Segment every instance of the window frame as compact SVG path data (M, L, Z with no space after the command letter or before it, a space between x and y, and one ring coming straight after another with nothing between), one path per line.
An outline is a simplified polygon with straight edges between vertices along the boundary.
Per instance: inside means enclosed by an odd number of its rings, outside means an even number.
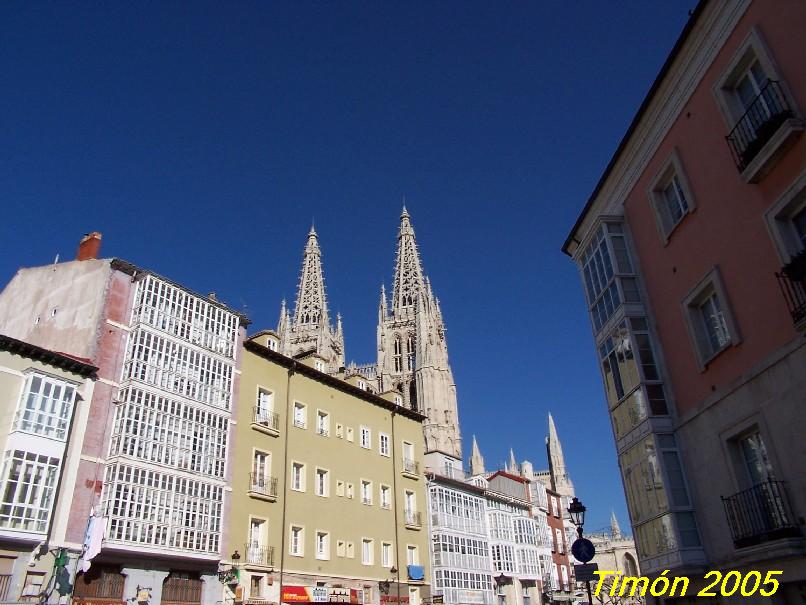
M725 351L741 343L741 337L721 276L718 266L714 266L699 280L682 301L682 309L685 323L695 355L700 372L706 371L709 364ZM708 342L708 336L701 324L701 306L716 295L728 334L728 341L717 349L704 348L704 343Z
M765 211L764 216L767 227L783 265L788 264L797 255L806 251L806 244L796 240L796 234L792 220L799 212L806 210L806 171L803 171L777 200Z
M362 537L361 541L362 549L362 555L361 559L362 565L370 566L374 565L374 540L371 538ZM367 561L365 555L365 546L369 544L369 556Z
M379 455L386 457L391 457L391 438L387 433L379 432L378 440L379 444ZM384 441L386 445L385 452L384 450Z
M330 471L329 469L317 466L315 469L315 481L314 492L316 496L323 497L330 497ZM322 493L320 493L319 486L319 477L324 475L324 488Z
M306 474L306 463L296 460L291 460L291 484L290 489L294 491L301 492L305 492L307 479ZM298 464L301 470L300 475L300 487L295 487L295 469Z
M330 437L330 413L326 410L321 409L317 409L316 418L316 431L317 435L324 437ZM324 422L320 422L323 420L324 418Z
M647 194L654 213L659 235L664 246L668 244L673 233L685 220L687 216L693 213L698 208L681 160L679 150L675 147L656 174L648 187ZM667 203L664 190L673 179L676 179L684 197L687 207L678 220L673 222L673 218L666 207Z
M305 526L302 524L291 523L289 530L289 556L304 557L305 547ZM300 535L298 543L299 551L295 553L294 546L294 530L296 529L300 530Z
M360 424L359 431L360 438L359 443L360 447L364 449L372 449L372 432L370 428ZM365 441L365 435L366 437L366 444Z
M307 411L308 405L300 401L294 400L292 407L292 425L296 428L307 429ZM302 412L301 422L298 422L297 417L297 411L299 408Z
M330 560L330 531L322 530L317 529L315 532L315 542L314 546L315 556L316 560ZM325 552L321 553L319 549L319 538L324 535Z

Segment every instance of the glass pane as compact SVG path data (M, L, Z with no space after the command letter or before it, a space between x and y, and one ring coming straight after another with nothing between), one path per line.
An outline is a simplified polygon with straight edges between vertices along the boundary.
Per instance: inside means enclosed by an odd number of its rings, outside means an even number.
M764 482L770 479L772 475L772 468L767 454L765 445L760 433L756 432L742 439L740 444L746 467L752 483L754 485Z

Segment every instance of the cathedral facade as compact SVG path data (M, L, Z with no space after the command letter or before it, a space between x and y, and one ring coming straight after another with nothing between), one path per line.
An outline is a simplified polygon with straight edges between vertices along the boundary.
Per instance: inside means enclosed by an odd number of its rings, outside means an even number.
M339 316L334 327L330 318L325 290L321 251L315 230L311 228L304 250L302 267L293 314L287 309L283 301L276 335L278 352L297 358L314 356L317 362L316 367L325 373L347 377L360 374L367 390L380 394L392 394L397 404L425 415L424 434L425 454L439 454L450 459L462 460L461 441L457 410L456 388L448 359L445 328L439 303L423 270L410 216L404 206L397 237L397 255L390 299L382 284L378 313L376 363L345 366L343 327Z

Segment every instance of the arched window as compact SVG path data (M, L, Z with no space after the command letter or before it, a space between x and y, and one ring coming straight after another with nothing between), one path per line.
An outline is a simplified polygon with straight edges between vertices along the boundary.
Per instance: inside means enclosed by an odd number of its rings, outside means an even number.
M396 335L394 343L394 368L396 372L402 371L402 345L400 337Z
M415 368L415 345L413 336L409 335L407 339L407 369L412 372Z

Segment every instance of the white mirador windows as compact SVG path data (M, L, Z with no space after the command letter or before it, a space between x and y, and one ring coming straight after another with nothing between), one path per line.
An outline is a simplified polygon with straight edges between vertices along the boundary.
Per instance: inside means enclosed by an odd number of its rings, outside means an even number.
M671 233L683 219L685 215L693 211L695 207L693 196L684 173L678 152L675 150L658 173L650 187L649 195L657 220L659 232L664 243L668 242Z
M368 427L360 426L360 444L362 448L369 449L371 448L371 431Z
M17 408L13 429L57 439L62 441L66 440L68 426L76 394L75 385L39 374L30 374L26 380L24 392Z
M683 302L687 323L701 369L704 370L707 363L726 348L739 343L739 335L728 306L728 300L717 269L715 268L696 285Z
M16 450L7 452L3 466L2 487L0 493L0 527L35 532L45 532L50 518L54 488L59 468L59 459L29 452Z

